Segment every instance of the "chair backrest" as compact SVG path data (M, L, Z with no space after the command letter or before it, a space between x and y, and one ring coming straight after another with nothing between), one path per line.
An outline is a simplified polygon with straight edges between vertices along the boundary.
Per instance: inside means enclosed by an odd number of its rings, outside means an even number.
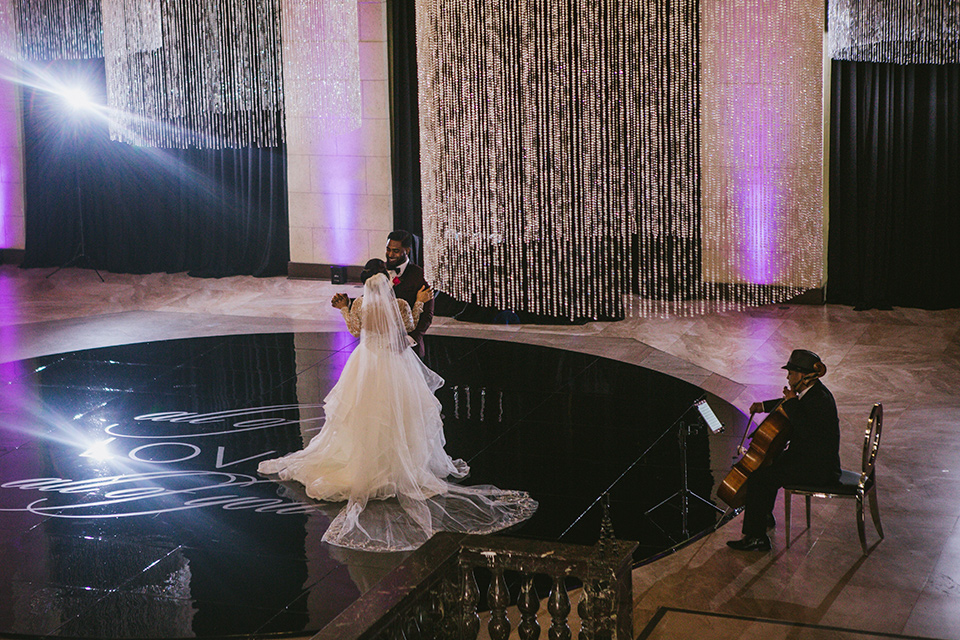
M860 481L861 486L874 477L876 463L881 437L883 417L883 410L881 402L873 405L865 432L865 436L862 455L862 471Z

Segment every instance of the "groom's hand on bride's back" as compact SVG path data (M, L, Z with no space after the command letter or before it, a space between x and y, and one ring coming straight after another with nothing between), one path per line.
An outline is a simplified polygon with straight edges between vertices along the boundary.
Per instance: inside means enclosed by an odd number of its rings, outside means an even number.
M416 299L418 302L425 303L431 300L434 296L433 288L426 284L418 291Z

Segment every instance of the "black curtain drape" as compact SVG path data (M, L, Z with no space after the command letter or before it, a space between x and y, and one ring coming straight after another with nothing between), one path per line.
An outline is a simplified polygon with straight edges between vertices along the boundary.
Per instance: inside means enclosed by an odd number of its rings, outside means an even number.
M394 209L394 228L407 230L417 237L415 261L422 265L422 251L419 240L423 236L421 190L416 28L415 0L390 0L389 5L388 35L390 63L391 127L392 178Z
M285 274L289 257L287 210L286 157L285 148L209 149L161 149L138 147L110 141L106 119L90 112L70 110L59 95L26 86L23 91L26 245L23 267L48 267L64 265L77 255L82 233L84 258L76 264L121 273L185 272L202 277L241 275L270 276ZM46 71L51 77L74 81L81 78L96 102L104 104L105 82L103 59L49 62Z
M830 214L828 256L827 302L849 304L861 309L900 306L932 309L960 307L960 252L956 250L960 227L960 65L904 65L833 61L830 158Z

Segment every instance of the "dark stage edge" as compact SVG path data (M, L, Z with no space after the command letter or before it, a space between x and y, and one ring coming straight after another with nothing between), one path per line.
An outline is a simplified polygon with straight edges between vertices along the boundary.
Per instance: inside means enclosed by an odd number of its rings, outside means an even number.
M257 476L258 461L301 448L323 423L320 405L358 341L347 333L288 333L183 339L79 351L0 365L0 635L9 637L170 638L309 634L321 629L407 555L350 552L323 544L320 537L339 506L310 502L299 489ZM641 542L635 558L640 563L716 526L719 512L692 498L687 536L683 534L677 499L646 513L681 487L678 421L696 421L692 404L703 395L728 428L719 436L698 427L688 439L689 489L709 500L729 468L746 419L736 408L686 382L635 365L554 348L484 339L428 336L426 363L447 380L437 396L442 400L448 454L468 460L473 472L465 482L526 490L541 504L536 514L508 535L585 544L596 543L601 519L600 496L609 489L616 537Z

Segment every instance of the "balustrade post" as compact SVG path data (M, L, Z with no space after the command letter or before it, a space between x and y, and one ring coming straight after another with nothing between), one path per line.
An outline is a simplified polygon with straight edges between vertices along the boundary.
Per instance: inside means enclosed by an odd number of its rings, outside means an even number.
M507 617L506 610L509 603L509 594L504 576L504 570L495 553L486 551L483 555L487 558L492 575L487 594L490 616L488 624L488 629L491 640L508 640L511 629L511 625Z
M534 583L534 575L523 575L520 593L517 604L521 618L518 628L518 634L521 640L535 640L539 638L541 629L536 617L540 606L539 598Z
M423 640L422 629L418 623L419 611L414 611L405 619L400 629L398 640Z
M595 589L593 581L586 581L583 585L580 598L577 609L580 620L580 631L578 635L578 640L595 640L595 613L596 609L595 596Z
M388 640L405 640L403 629L403 620L398 619L391 625L388 631Z
M461 639L466 640L474 640L478 637L480 626L480 618L478 614L479 590L473 568L463 562L460 566L461 600L463 609L461 613Z
M441 636L439 626L443 616L443 608L441 596L442 587L435 587L429 591L426 597L426 602L417 607L417 615L416 619L420 632L420 636L425 640L432 640Z
M569 598L564 581L564 577L560 575L553 578L553 586L548 601L548 611L551 615L552 621L548 634L549 640L571 640L572 636L568 621L568 617L571 610Z
M454 571L452 576L441 581L439 623L438 638L453 638L458 637L464 606L460 600L459 585L459 573Z
M614 581L599 581L595 608L597 621L595 636L596 640L613 640L617 639L618 619L618 599L615 585L618 583Z

